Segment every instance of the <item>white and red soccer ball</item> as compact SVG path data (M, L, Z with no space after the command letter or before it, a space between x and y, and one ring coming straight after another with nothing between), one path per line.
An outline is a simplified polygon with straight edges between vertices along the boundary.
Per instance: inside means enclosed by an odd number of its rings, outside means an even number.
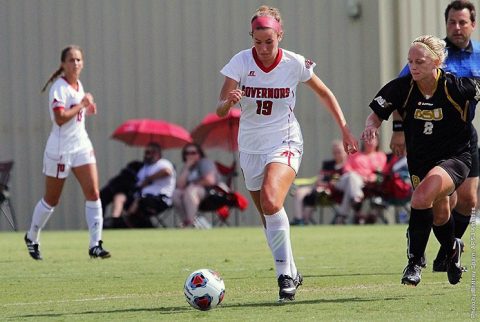
M224 282L220 275L217 272L210 269L200 269L191 273L187 278L184 285L184 294L187 301L193 308L204 311L214 308L222 302L225 294L225 287Z

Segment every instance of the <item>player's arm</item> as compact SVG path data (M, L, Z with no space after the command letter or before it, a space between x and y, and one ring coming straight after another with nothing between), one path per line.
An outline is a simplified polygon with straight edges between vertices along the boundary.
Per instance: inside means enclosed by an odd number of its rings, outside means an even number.
M349 129L343 113L341 108L336 98L329 88L320 80L314 73L309 80L305 82L317 95L322 103L326 106L332 116L339 127L342 133L344 148L347 153L355 153L358 149L358 143L356 139L352 134Z
M460 98L452 97L460 102L462 98L470 100L468 101L473 101L477 102L480 101L480 77L461 77L455 78L456 82L456 85L458 89L460 94ZM450 89L451 85L447 81L447 87L449 87L449 91L454 92L454 91ZM472 105L475 106L476 104Z
M372 112L367 118L365 124L365 128L361 136L362 140L367 141L365 142L370 142L373 140L378 137L378 130L381 125L383 121L375 112Z
M216 113L218 116L223 117L227 115L230 109L240 101L242 97L242 91L236 87L238 87L238 82L231 78L225 77L224 83L221 90L219 100L217 104Z
M406 154L405 143L405 138L403 130L403 121L399 113L395 110L392 114L393 122L393 131L390 143L390 147L393 153L398 156L402 156ZM401 71L398 77L402 77L407 76L410 72L409 68L407 63Z
M398 156L402 156L406 154L405 141L405 137L403 129L403 121L399 113L395 110L392 114L393 120L393 130L390 143L390 147L393 153Z

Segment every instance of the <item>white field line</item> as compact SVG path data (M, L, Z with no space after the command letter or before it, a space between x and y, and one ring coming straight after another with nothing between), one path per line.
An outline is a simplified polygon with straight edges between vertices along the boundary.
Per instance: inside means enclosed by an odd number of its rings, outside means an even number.
M129 295L113 296L103 296L92 298L71 299L63 300L49 300L45 301L25 302L21 302L4 304L0 305L4 307L13 306L24 306L37 305L52 304L69 303L82 302L99 301L103 301L123 299L137 298L142 296L138 294L127 294Z
M91 298L70 299L62 300L52 300L29 302L21 302L1 304L0 307L27 306L38 305L52 304L75 303L113 300L149 297L155 296L155 294L124 294L126 295L110 296L103 296ZM314 288L310 288L306 285L301 287L301 292L310 293L318 293L319 291L323 292L334 291L341 292L351 290L357 290L364 289L362 290L396 287L400 290L402 287L406 288L407 286L399 286L399 283L390 283L386 284L362 285L364 284L350 286L328 287L324 287L318 288L316 285ZM427 282L422 285L438 285L445 284L445 282ZM257 293L268 293L272 290L265 290L263 291L257 291ZM164 296L166 293L158 293L158 296Z

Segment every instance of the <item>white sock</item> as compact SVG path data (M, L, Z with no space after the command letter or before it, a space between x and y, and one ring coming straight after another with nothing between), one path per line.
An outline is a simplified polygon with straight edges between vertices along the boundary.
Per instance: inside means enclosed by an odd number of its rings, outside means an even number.
M291 262L292 264L291 255L291 249L289 233L289 220L283 207L280 211L272 215L264 215L266 223L266 231L267 240L274 258L277 277L281 275L287 275L292 277Z
M88 228L90 237L90 242L89 246L90 248L98 245L98 243L102 238L103 221L102 208L101 200L99 199L95 201L85 201L85 214Z
M297 274L297 270L296 265L293 258L293 254L291 246L291 241L290 244L290 268L292 276L292 278L295 278ZM263 229L266 239L267 239L267 243L271 250L270 244L268 238L266 229L265 228Z
M32 219L31 226L27 234L27 238L31 240L34 243L39 244L39 236L42 229L43 229L54 210L54 207L52 207L45 202L43 198L37 203L34 209Z

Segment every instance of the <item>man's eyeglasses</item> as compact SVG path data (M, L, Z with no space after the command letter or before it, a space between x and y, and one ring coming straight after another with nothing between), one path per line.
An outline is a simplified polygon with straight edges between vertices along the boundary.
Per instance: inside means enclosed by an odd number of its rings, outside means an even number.
M145 150L144 153L146 155L150 155L155 153L155 151L151 150Z

